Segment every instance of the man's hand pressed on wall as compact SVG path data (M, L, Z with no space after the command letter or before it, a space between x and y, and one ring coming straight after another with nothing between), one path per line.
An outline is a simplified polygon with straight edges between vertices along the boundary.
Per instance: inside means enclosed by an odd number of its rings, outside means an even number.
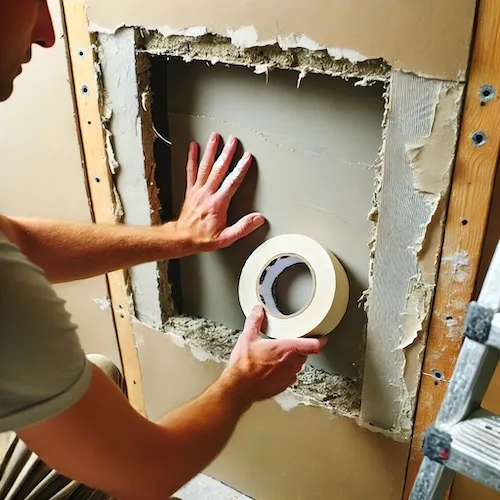
M202 158L199 163L199 147L196 143L192 142L189 149L187 167L187 180L186 197L180 214L176 224L176 230L181 234L185 234L192 243L196 251L209 251L226 247L263 225L265 220L261 214L253 213L245 216L232 226L227 227L227 212L232 199L242 182L252 163L252 155L246 151L230 174L227 174L238 144L238 138L230 136L219 157L215 158L221 137L217 133L212 133Z
M263 216L257 213L248 214L232 226L227 227L227 213L231 200L241 184L252 162L252 156L246 152L231 173L227 174L238 143L237 139L230 137L220 156L216 159L220 136L214 132L210 138L203 156L198 165L199 147L193 142L188 153L186 198L178 219L161 225L136 227L122 224L94 224L42 219L9 218L0 215L0 229L33 262L43 269L51 282L56 283L83 279L148 262L180 258L199 252L224 248L255 230L265 222Z

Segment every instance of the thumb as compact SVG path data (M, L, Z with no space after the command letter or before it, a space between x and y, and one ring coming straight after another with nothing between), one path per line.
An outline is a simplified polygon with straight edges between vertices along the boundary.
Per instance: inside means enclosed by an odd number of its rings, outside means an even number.
M318 354L327 343L327 338L324 336L316 338L300 338L289 341L287 348L296 352L297 353L305 355Z
M261 214L253 213L245 216L231 226L224 229L220 234L218 239L221 247L228 247L238 240L247 236L260 227L266 222L264 218Z
M252 310L251 314L246 318L244 329L241 335L243 337L250 341L260 337L259 336L264 318L264 311L261 305L256 305Z

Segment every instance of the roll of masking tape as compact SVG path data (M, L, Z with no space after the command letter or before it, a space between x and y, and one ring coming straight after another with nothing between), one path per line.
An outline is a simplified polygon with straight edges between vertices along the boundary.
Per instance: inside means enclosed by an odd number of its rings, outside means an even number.
M268 239L250 255L241 272L239 283L239 298L241 307L245 315L249 315L255 305L263 305L266 314L267 324L266 335L273 338L296 338L306 336L326 335L336 328L346 312L349 296L349 284L347 274L338 259L328 250L311 238L297 234L287 234ZM309 299L297 312L290 314L282 314L276 300L276 285L281 274L287 269L298 264L306 264L312 279L312 291Z

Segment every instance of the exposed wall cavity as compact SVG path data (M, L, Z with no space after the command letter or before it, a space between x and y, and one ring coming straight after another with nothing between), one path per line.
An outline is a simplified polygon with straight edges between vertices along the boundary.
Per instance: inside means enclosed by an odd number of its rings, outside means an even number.
M432 0L378 0L375 5L372 0L329 1L321 0L297 1L293 2L257 0L235 3L228 0L220 0L215 4L199 0L188 2L172 0L166 5L162 0L122 1L118 10L114 0L87 0L89 18L94 28L113 32L121 26L135 26L158 31L164 35L180 35L191 37L196 43L196 37L211 34L228 37L235 46L242 48L272 46L276 44L283 49L303 48L313 51L325 51L334 59L350 61L355 64L369 60L385 60L391 67L423 76L455 81L463 79L467 64L476 0L458 0L443 2Z
M384 106L382 84L367 88L356 88L351 81L347 82L322 75L310 75L298 91L292 72L276 71L268 79L241 67L208 67L202 62L184 63L178 59L166 62L167 76L164 87L167 97L169 124L169 136L173 143L171 150L172 196L175 214L181 209L185 190L185 161L190 140L205 144L212 131L218 131L225 140L232 134L240 139L243 148L253 153L256 160L239 191L232 200L229 216L231 224L247 213L261 211L267 219L267 226L229 248L216 252L187 257L180 262L183 305L183 312L217 321L235 329L241 328L245 319L238 300L238 281L242 267L253 250L266 239L285 233L300 233L319 241L341 260L350 280L350 301L345 318L330 337L328 345L320 355L310 357L310 362L316 367L354 379L361 379L366 314L358 305L358 299L367 287L370 255L367 244L372 226L366 217L371 207L374 177L373 165L382 139L381 124ZM289 291L297 282L295 311L308 301L311 291L310 281L291 281Z
M284 393L275 398L277 403L285 410L290 410L300 405L320 407L326 409L331 415L339 415L355 418L359 417L361 387L360 383L339 375L331 374L307 364L298 377L297 383ZM224 325L206 319L186 316L174 316L166 321L163 328L177 346L189 348L193 356L201 362L212 361L223 363L227 362L240 332L228 328Z
M405 437L411 434L413 408L420 374L421 357L425 342L425 335L434 289L443 222L443 212L449 185L457 137L458 121L464 85L420 78L412 75L394 71L391 78L384 149L373 218L377 221L370 291L368 299L368 325L364 383L361 415L363 419Z

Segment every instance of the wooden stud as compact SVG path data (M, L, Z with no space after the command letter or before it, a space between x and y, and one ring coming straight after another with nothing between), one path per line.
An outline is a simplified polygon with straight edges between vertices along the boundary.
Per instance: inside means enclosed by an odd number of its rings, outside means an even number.
M462 344L462 330L464 317L469 303L472 299L486 230L499 154L500 140L500 2L496 0L480 0L477 16L477 23L460 135L447 216L440 267L423 366L422 380L418 399L404 494L405 500L409 496L422 459L421 449L424 432L436 417ZM442 374L441 380L436 380L435 373Z
M94 219L95 223L117 224L115 190L105 146L105 133L101 120L97 82L94 65L94 56L88 26L85 0L61 0L64 18L70 70L73 79L75 100L80 137ZM129 293L125 271L120 270L107 274L107 282L123 369L131 405L139 412L145 415L141 370L136 346L131 314L129 308Z

